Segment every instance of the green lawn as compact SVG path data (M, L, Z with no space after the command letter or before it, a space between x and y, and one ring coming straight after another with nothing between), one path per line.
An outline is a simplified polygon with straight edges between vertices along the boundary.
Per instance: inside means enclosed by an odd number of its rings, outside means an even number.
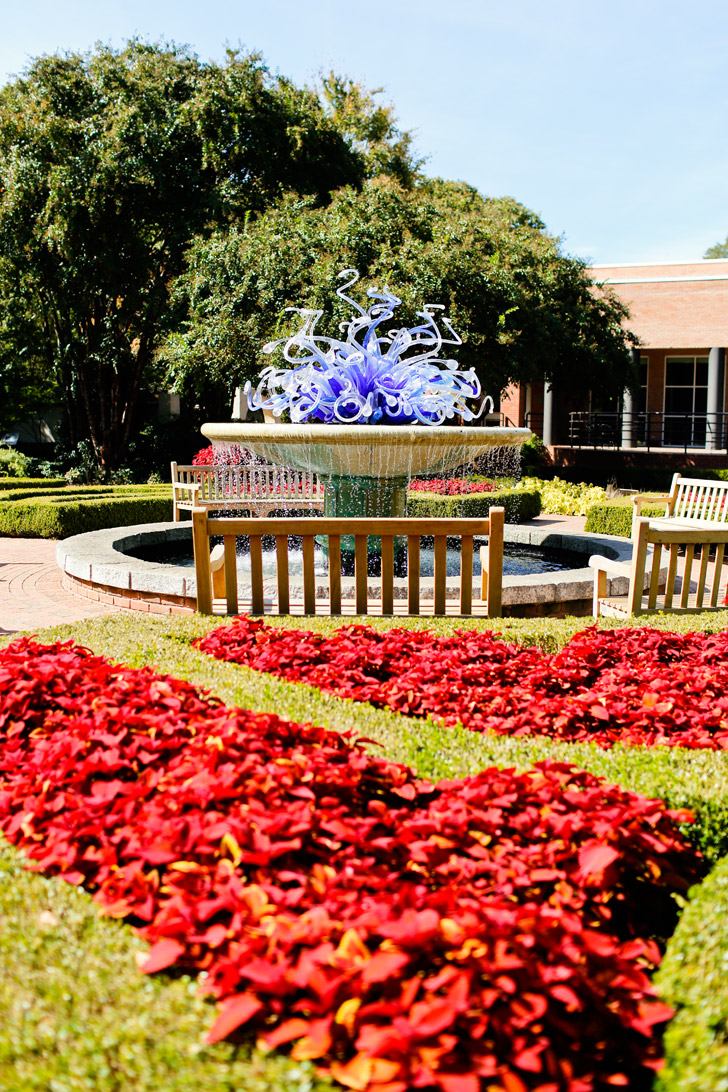
M67 884L24 871L18 852L5 845L0 856L0 952L4 972L0 984L0 1088L13 1092L137 1092L304 1090L329 1088L308 1063L294 1063L282 1054L262 1056L248 1044L203 1046L203 1036L215 1009L196 994L196 984L186 976L141 976L133 956L145 947L127 926L100 917L90 895ZM431 721L414 720L213 659L189 647L192 639L220 622L205 618L146 618L124 613L40 632L40 639L72 639L113 660L135 666L148 664L214 692L222 701L368 737L378 752L412 766L426 777L458 777L492 764L523 767L547 756L568 760L621 785L695 810L697 820L687 832L714 863L728 853L728 755L705 751L623 748L605 751L588 744L558 744L547 739L517 740L442 727ZM666 998L682 1010L667 1033L668 1065L655 1086L666 1092L723 1092L728 1086L728 865L724 861L706 881L683 916L660 973ZM555 650L585 626L585 619L479 621L398 619L396 624L448 632L459 627L495 628L510 640ZM728 627L728 612L679 620L664 618L651 622L663 628L719 630ZM325 632L342 624L331 619L284 619L274 624ZM371 619L376 629L393 625L389 620ZM708 1004L700 987L710 981Z

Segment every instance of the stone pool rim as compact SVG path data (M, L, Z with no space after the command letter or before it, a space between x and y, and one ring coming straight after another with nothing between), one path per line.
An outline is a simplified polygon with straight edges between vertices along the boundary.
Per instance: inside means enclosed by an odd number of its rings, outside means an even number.
M196 583L193 571L181 570L179 566L142 560L127 554L125 550L166 541L181 541L191 538L191 522L163 522L106 529L74 536L57 543L56 560L63 573L63 586L74 594L119 607L164 615L196 612ZM568 530L563 532L549 528L506 524L503 535L506 542L568 550L584 555L585 567L552 573L503 576L503 616L541 616L592 615L593 574L587 560L595 552L625 563L631 561L632 543L630 539ZM608 595L626 595L628 580L627 576L608 578Z

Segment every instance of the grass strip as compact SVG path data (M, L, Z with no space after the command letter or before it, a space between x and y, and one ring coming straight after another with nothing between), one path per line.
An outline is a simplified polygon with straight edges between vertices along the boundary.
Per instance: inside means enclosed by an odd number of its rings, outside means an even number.
M202 1039L216 1010L198 995L196 981L188 975L144 976L136 968L135 956L149 950L125 924L102 917L86 892L56 878L46 878L24 869L22 854L0 841L0 1017L0 1087L10 1092L133 1092L284 1092L324 1092L334 1086L316 1076L310 1062L294 1062L282 1054L264 1056L248 1043L205 1045Z

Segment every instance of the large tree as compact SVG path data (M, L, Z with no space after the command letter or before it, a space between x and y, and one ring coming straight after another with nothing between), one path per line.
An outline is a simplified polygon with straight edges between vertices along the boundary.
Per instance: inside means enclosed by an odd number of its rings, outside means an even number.
M353 89L343 86L336 102L325 103L313 92L270 74L258 56L229 52L225 64L203 63L187 50L132 41L119 51L100 45L93 53L46 56L36 60L25 74L0 90L0 374L7 374L23 353L58 378L75 439L90 438L100 463L110 470L121 464L133 429L140 389L161 339L173 325L168 286L185 267L185 252L192 238L257 215L288 191L309 196L313 208L327 201L330 192L346 184L359 187L368 170L367 160L343 108ZM389 125L393 149L402 138Z
M635 381L623 323L626 309L608 289L595 286L583 261L567 257L536 215L510 198L488 199L466 184L431 180L406 188L387 178L368 181L360 191L346 186L325 208L290 196L253 222L197 241L191 252L189 267L176 284L176 294L189 313L185 328L171 336L161 352L179 389L225 384L228 390L255 376L271 358L261 356L262 345L294 327L284 308L292 305L323 308L320 330L332 334L351 309L334 295L339 270L357 268L362 280L354 291L363 299L366 288L387 285L404 300L395 322L412 322L424 302L444 304L456 331L465 339L455 354L461 367L475 367L485 391L495 396L510 382L556 377L561 389L581 393L591 388L620 390Z

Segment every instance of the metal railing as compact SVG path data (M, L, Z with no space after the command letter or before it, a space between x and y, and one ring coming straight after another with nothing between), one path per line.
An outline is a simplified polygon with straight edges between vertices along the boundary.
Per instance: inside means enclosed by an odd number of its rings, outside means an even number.
M572 412L569 416L569 443L571 447L639 448L647 450L654 448L725 450L728 445L728 413L667 413L660 411L640 411L631 413L613 412Z
M537 435L539 437L543 436L543 412L529 412L525 414L524 421L524 425Z

